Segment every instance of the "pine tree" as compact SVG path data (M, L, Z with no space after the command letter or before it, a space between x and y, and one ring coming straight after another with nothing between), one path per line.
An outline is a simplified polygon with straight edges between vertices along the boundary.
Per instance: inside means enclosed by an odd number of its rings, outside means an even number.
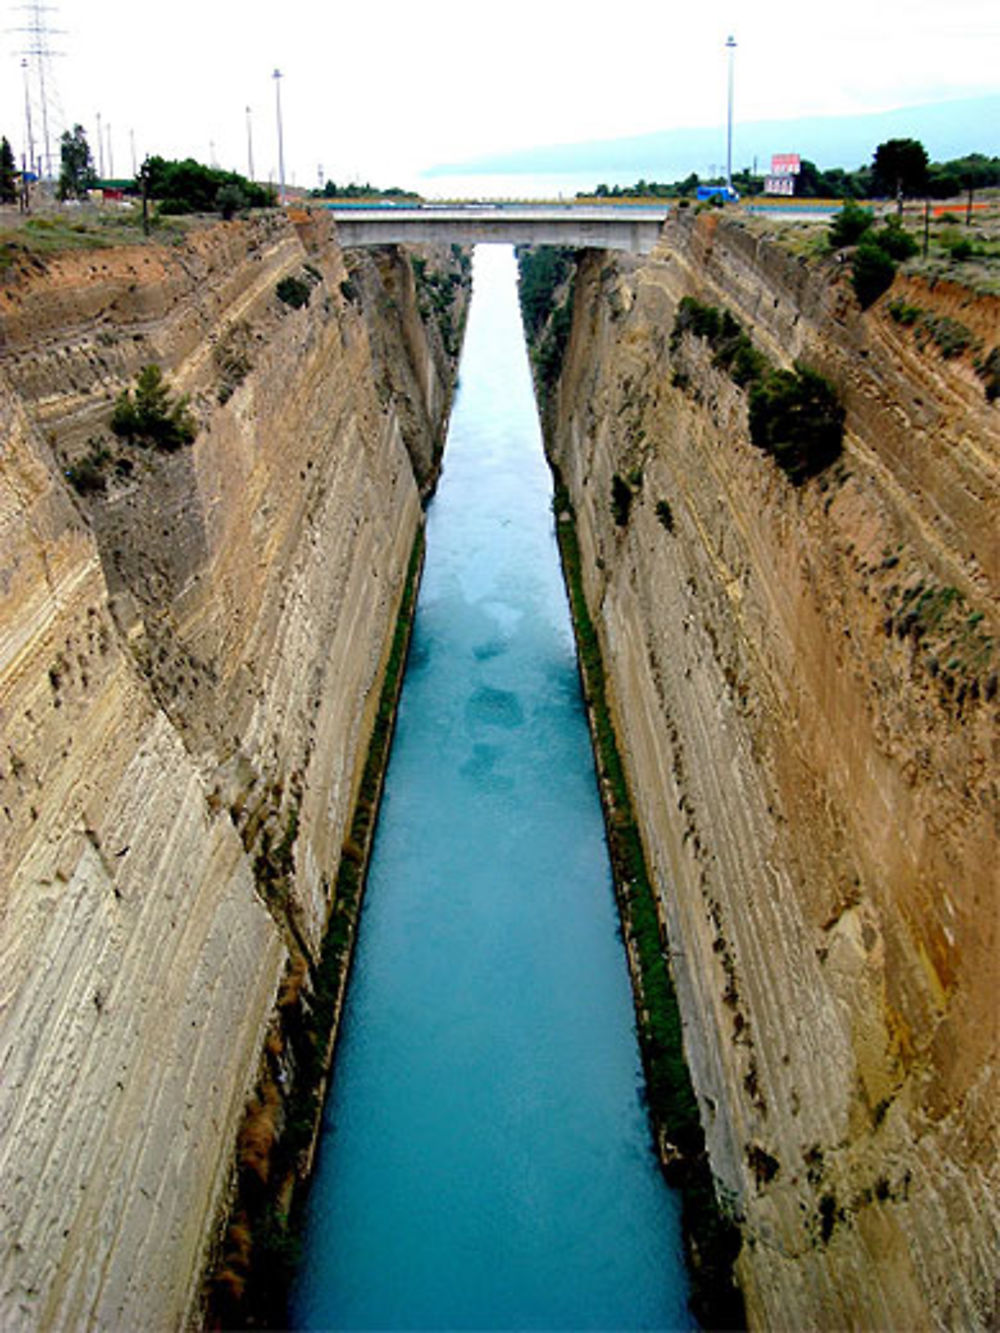
M79 198L96 184L96 176L91 153L84 128L77 123L70 134L69 130L63 133L60 146L61 156L61 170L58 191L60 199Z
M0 141L0 203L15 203L17 198L16 185L16 165L13 152L7 138L3 137Z

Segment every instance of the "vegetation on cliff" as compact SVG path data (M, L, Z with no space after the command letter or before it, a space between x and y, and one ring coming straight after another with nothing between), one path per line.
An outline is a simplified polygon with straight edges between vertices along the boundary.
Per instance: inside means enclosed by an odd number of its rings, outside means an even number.
M650 877L611 715L599 640L583 592L579 547L570 497L553 467L556 484L553 507L577 644L579 666L594 744L610 856L633 984L637 1029L646 1082L646 1097L665 1176L682 1194L684 1228L689 1250L692 1310L705 1329L736 1329L744 1326L743 1303L733 1273L741 1242L737 1224L722 1212L718 1204L697 1103L684 1054L681 1018L668 964L668 942Z
M754 1325L777 1324L797 1310L800 1323L870 1324L913 1281L913 1321L987 1323L993 1294L987 1185L956 1223L953 1251L934 1269L954 1236L926 1219L951 1213L951 1182L980 1189L982 1107L975 1099L983 1062L973 1057L958 1071L954 1043L923 1042L924 1015L974 1044L987 999L976 909L990 899L981 865L990 834L991 793L982 768L999 690L989 586L996 568L989 520L992 423L969 372L975 335L995 342L995 299L980 301L953 282L901 281L907 299L860 317L821 223L807 273L750 223L707 217L668 225L666 250L621 271L626 317L615 316L597 256L584 260L577 300L590 296L557 397L552 447L574 478L594 621L626 649L607 673L631 739L628 778L645 782L642 833L678 880L660 900L689 934L670 943L704 993L692 1001L720 1053L692 1063L713 1154L746 1230L740 1268ZM799 496L737 443L744 402L716 369L751 391L770 376L762 350L785 339L834 367L852 418L851 456ZM703 282L732 295L731 312L689 302L671 360L664 353L674 301ZM737 773L749 784L728 833L716 799ZM677 509L677 536L668 503L659 542L648 509L664 485ZM910 984L924 994L880 1011L881 986ZM868 1242L875 1229L904 1241L898 1268L883 1245L873 1260ZM948 1106L943 1125L964 1124L962 1146L948 1131L930 1145L926 1127ZM822 731L794 725L803 696L826 720ZM848 1046L841 1070L829 1056L831 1030L842 1021ZM892 791L892 819L867 829L865 814ZM850 1107L849 1131L824 1124L829 1104ZM906 1246L923 1228L927 1237L914 1280ZM902 1012L916 1052L893 1048ZM645 497L630 482L637 460L646 468ZM775 847L780 873L802 884L775 892ZM872 1060L865 1084L856 1078L859 1059ZM864 226L895 241L893 224ZM741 450L741 466L727 468L725 453ZM939 1186L926 1164L940 1158ZM906 343L920 339L928 364Z
M282 303L298 310L308 304L314 287L322 281L322 273L311 264L306 263L299 274L287 274L276 283L275 294Z
M471 282L471 254L459 245L452 245L452 257L457 263L457 269L442 269L429 266L427 258L416 255L409 256L416 286L418 307L422 320L427 323L435 320L441 333L444 348L449 357L457 358L460 351L464 322L465 304L459 305L459 297ZM460 311L456 320L456 308Z
M852 284L861 307L866 309L891 286L898 264L916 254L920 247L912 234L905 229L897 217L887 218L880 228L876 228L872 212L848 201L831 222L828 233L829 246L834 249L857 245L852 257Z
M646 1081L646 1097L660 1160L667 1178L682 1193L684 1229L689 1249L692 1309L704 1328L735 1329L744 1324L743 1302L734 1279L734 1266L741 1242L737 1225L720 1207L706 1152L698 1107L684 1055L680 1015L670 973L665 926L659 914L612 719L598 635L585 600L573 507L551 459L555 484L553 510L577 644L578 661L594 747L610 857L632 981L638 1037ZM549 247L518 248L520 300L542 411L561 371L572 315L572 281L576 266L576 252ZM617 524L626 526L634 494L642 483L641 470L624 477L614 474L611 499ZM668 502L660 501L656 514L664 529L671 532L674 518ZM565 331L552 336L552 324L557 318Z
M174 398L159 366L154 363L143 367L138 374L134 390L125 388L116 401L109 426L115 435L134 443L169 451L173 451L194 440L197 433L197 423L189 410L188 397Z
M287 1302L299 1255L298 1233L308 1175L352 957L368 863L409 642L423 555L423 529L415 539L354 811L343 844L321 956L315 963L300 942L289 900L298 831L298 794L294 789L280 840L252 819L243 835L260 838L253 869L258 891L281 926L290 948L289 964L278 1000L278 1019L266 1043L261 1073L237 1137L237 1192L206 1295L208 1327L288 1327Z
M576 252L570 248L549 246L531 247L517 247L519 300L536 378L545 393L553 387L560 373L572 322L573 302L572 277L575 271Z
M149 198L158 201L159 213L166 215L205 212L219 212L228 217L243 208L272 206L276 201L273 190L248 180L239 174L203 165L192 158L174 161L154 155L146 160L142 170Z
M195 440L199 424L189 410L189 397L175 398L158 364L152 363L139 370L134 388L127 388L117 397L109 424L112 434L125 444L170 453ZM66 478L79 495L97 495L106 492L109 479L127 480L135 475L135 460L127 453L113 453L107 436L98 435L87 438L88 450L64 469Z
M774 367L728 310L705 305L686 295L679 303L670 342L671 353L677 357L686 333L706 341L713 351L713 364L727 372L735 384L749 390L749 426L751 442L774 459L793 484L800 485L835 462L842 449L844 410L831 383L801 362L791 370ZM682 369L675 373L675 383L684 388L688 380Z

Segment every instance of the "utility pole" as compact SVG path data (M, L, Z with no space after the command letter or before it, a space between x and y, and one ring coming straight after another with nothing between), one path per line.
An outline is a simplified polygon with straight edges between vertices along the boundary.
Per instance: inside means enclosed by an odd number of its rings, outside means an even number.
M248 104L246 108L247 149L248 157L248 179L252 184L254 180L253 145L252 140L251 108Z
M144 160L140 169L140 177L142 192L142 218L144 235L148 236L150 232L149 212L148 208L149 198L149 187L150 167L148 155Z
M28 58L22 58L21 65L24 77L25 113L28 167L32 170L34 169L35 151L32 127L28 72Z
M19 55L36 60L44 148L45 176L47 180L53 180L51 143L49 129L49 93L47 86L48 64L52 57L63 54L52 50L50 43L51 37L62 30L49 28L45 15L54 11L54 7L34 1L17 7L28 15L28 26L15 30L26 34L29 40L27 49L22 50Z
M105 180L104 163L103 136L100 111L95 113L97 131L96 135L98 151L98 170L101 180Z
M108 155L108 179L114 179L114 171L112 145L111 130L111 125L109 122L106 127Z
M273 75L275 81L279 164L280 203L283 207L286 203L285 174L283 151L283 138L280 87L280 82L282 75L279 69L275 68Z
M737 44L731 34L727 39L726 46L728 53L728 101L727 124L727 154L726 183L728 188L732 190L732 137L733 115L733 73L734 53Z
M131 153L132 173L134 179L137 172L137 163L135 143L134 129L130 128L129 132Z

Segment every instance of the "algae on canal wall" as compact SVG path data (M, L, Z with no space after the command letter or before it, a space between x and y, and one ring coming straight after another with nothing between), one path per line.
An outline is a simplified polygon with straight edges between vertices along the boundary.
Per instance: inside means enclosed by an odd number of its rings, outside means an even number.
M553 512L575 633L582 686L593 743L610 857L635 1005L636 1024L646 1083L646 1097L660 1163L668 1182L681 1191L691 1283L691 1308L704 1329L742 1329L745 1321L742 1298L734 1279L734 1263L742 1242L735 1219L724 1212L717 1197L698 1110L685 1057L681 1017L669 967L670 942L658 899L649 879L641 834L635 817L607 696L607 685L600 645L584 596L574 512L557 468L552 465L555 486Z
M319 960L312 966L303 952L290 959L265 1049L256 1089L238 1136L238 1180L229 1219L206 1289L206 1324L210 1327L288 1327L288 1298L298 1262L299 1235L354 952L368 866L410 640L424 554L424 528L416 533L381 685L367 753L334 884L330 911ZM277 874L288 874L279 850Z
M995 1252L1000 1216L997 1140L996 945L1000 906L995 868L1000 546L1000 420L975 366L996 339L998 298L900 273L887 297L862 310L834 250L805 256L778 222L678 209L648 258L581 252L553 294L572 293L572 318L558 323L559 364L546 352L545 436L575 513L582 588L604 659L610 706L659 912L665 920L689 1067L714 1179L744 1238L735 1264L750 1327L992 1326L996 1318ZM961 319L969 345L951 356L899 319L901 293L927 326ZM831 431L843 419L839 456ZM801 468L800 448L819 452Z
M184 1326L198 1318L205 1270L237 1173L270 1176L269 1156L287 1129L306 1147L312 1127L287 1126L280 1095L294 1072L276 1019L306 987L330 908L331 880L345 842L406 570L447 415L455 371L454 339L469 292L460 257L448 249L422 256L448 300L447 342L404 254L345 254L327 213L291 209L226 223L189 219L169 245L156 235L111 247L82 221L64 250L33 246L33 231L14 234L0 292L0 698L2 702L0 931L5 989L0 1011L0 1118L7 1128L0 1146L0 1324L21 1330L78 1324ZM195 440L169 451L118 438L109 429L115 401L145 365L157 365L198 423ZM271 1243L270 1222L256 1238L239 1226L229 1238L229 1286L244 1286L253 1242ZM289 278L309 299L295 309L282 299ZM263 1059L276 1075L255 1088Z

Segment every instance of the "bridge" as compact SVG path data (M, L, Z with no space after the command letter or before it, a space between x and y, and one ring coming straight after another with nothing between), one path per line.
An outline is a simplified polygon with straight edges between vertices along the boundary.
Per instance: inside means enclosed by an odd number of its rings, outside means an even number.
M340 243L346 247L390 244L495 243L547 245L609 249L645 254L654 247L668 211L667 205L616 203L503 203L405 204L377 203L351 204L341 201L328 205L337 227Z

